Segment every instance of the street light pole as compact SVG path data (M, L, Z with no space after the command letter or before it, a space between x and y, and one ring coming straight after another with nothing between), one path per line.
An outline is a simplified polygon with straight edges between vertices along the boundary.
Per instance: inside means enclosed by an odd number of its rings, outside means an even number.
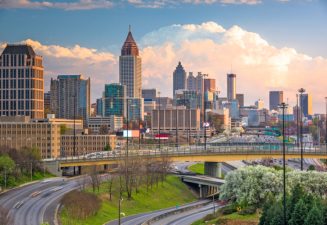
M177 102L177 98L175 101L176 116L176 147L178 151L178 117Z
M301 154L301 171L303 171L303 94L305 91L305 89L301 88L297 91L300 93L300 108L301 112L300 114L301 118L300 123L300 138Z
M326 149L327 147L327 97L325 97L326 108L325 121L325 139Z
M280 108L282 108L282 119L283 117L282 124L283 142L282 144L283 148L283 217L284 225L286 225L287 224L286 219L286 161L285 150L286 152L285 145L285 109L287 108L287 104L283 103L281 103Z
M296 123L297 127L297 147L299 147L299 103L298 105L299 99L298 99L299 97L297 93L296 96L296 102L297 100L296 105L296 109L297 121L297 125Z
M73 144L73 157L75 157L76 153L76 120L75 122L76 118L76 90L75 88L75 92L73 96L74 107L73 105L74 112L73 110L74 114L74 135L73 139L74 137ZM76 168L74 165L74 175L76 175Z
M159 100L159 106L158 119L159 125L158 123L159 128L158 126L159 130L159 138L158 136L159 140L159 153L160 151L161 145L161 141L160 126L160 118L161 120L160 115L161 106L160 99L160 91L158 92Z
M140 96L139 103L139 121L138 126L139 130L138 128L139 132L139 149L140 151L141 139L141 127L140 129L141 125L141 110L142 112L141 107L141 97L142 97L141 93L141 89L139 89Z
M206 126L207 128L206 121L206 106L204 103L204 119L203 124L204 134L204 138L205 146L204 144L205 150L204 148L205 152L207 148L207 139L206 135L207 137L206 132Z

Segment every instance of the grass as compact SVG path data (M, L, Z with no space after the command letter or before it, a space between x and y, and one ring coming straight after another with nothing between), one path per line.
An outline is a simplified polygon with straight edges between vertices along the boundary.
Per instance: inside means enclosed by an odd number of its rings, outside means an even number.
M199 163L192 165L188 167L188 170L197 174L203 175L204 173L204 163Z
M217 218L207 220L205 219L206 217L197 221L191 224L194 225L241 225L254 225L258 224L260 215L258 213L247 215L240 215L237 213L232 213L232 214L221 216L217 216ZM213 216L212 214L208 217L212 217Z
M167 176L166 180L162 185L161 181L158 186L153 186L152 190L146 191L146 187L141 187L138 193L133 192L133 200L127 200L124 194L121 207L121 211L127 216L144 212L152 211L164 208L172 207L191 202L196 200L196 197L185 184L181 182L179 178L174 176ZM118 215L118 193L119 183L118 179L113 182L113 196L111 201L109 201L108 188L108 184L104 183L101 186L99 193L95 193L102 201L100 209L96 215L90 217L85 220L73 220L64 209L62 211L60 215L61 221L63 225L101 225L108 221L117 219ZM85 191L92 192L91 188Z

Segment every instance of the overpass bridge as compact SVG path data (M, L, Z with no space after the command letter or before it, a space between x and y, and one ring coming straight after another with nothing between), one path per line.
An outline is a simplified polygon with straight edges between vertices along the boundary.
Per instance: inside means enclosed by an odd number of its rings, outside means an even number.
M110 154L93 156L89 158L89 155L81 155L73 157L63 157L47 161L45 164L55 166L59 169L70 167L101 166L106 166L114 164L118 164L127 158L131 159L135 157L141 157L142 159L157 160L161 160L164 158L172 162L175 161L183 161L206 162L207 166L208 175L219 177L219 167L218 163L229 161L242 160L253 160L267 158L282 158L283 154L282 145L281 143L208 143L207 145L201 144L197 145L177 146L171 146L167 145L163 146L153 145L130 146L128 151L125 149L112 151ZM306 158L327 159L327 150L325 145L321 146L315 146L304 144L303 151L303 157ZM289 159L301 158L301 149L293 144L286 144L286 158Z

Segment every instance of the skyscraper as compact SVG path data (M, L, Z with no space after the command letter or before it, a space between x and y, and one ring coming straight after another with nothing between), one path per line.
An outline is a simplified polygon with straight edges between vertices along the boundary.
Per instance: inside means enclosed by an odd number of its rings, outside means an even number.
M90 78L84 80L82 75L58 75L57 79L51 79L50 90L50 99L51 111L55 113L57 118L75 119L81 118L83 119L83 123L86 128L87 124L87 120L90 115Z
M210 78L205 78L204 81L204 92L208 91L212 92L216 91L216 79Z
M182 62L179 62L174 72L173 73L173 96L175 96L175 91L178 90L182 89L186 89L186 73L181 63Z
M24 115L33 118L44 118L44 83L42 57L35 54L33 48L29 45L23 44L25 45L7 45L0 56L0 115L9 116Z
M269 94L269 109L272 110L277 110L279 105L283 102L283 91L270 91Z
M244 107L244 94L242 94L238 93L237 95L236 93L236 99L237 99L239 103L239 107Z
M312 96L309 94L307 93L302 95L302 98L300 98L300 107L302 104L303 115L306 117L313 115L312 106Z
M114 83L110 84L105 84L105 89L103 95L103 116L108 117L112 115L119 116L126 116L126 86L118 83Z
M227 74L227 97L228 101L231 101L236 99L236 74Z
M119 80L121 84L126 86L127 97L137 98L141 98L142 80L142 65L141 58L139 55L139 50L130 30L129 31L127 37L122 47L121 51L121 55L119 58Z
M193 75L193 72L189 72L189 76L187 78L187 90L194 91L196 91L196 79Z

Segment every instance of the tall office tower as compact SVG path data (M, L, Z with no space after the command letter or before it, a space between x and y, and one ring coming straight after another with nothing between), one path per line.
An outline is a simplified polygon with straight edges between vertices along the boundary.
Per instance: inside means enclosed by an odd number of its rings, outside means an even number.
M210 78L205 78L204 81L204 92L208 91L212 92L216 91L216 79Z
M44 116L46 119L47 115L47 114L51 114L50 103L50 95L51 97L50 91L46 92L44 94Z
M121 55L119 58L119 81L121 84L126 86L127 97L137 98L141 98L142 80L142 65L141 58L139 55L139 50L130 30L129 31L127 37L122 47L121 51Z
M173 96L175 96L175 91L178 90L182 89L186 89L186 73L181 63L182 62L179 62L174 72L173 73Z
M227 97L228 101L230 101L236 99L236 74L227 74Z
M193 75L193 72L189 72L189 76L187 78L187 90L194 91L196 91L196 79Z
M239 107L244 107L244 94L239 94L241 93L237 94L236 95L236 99L237 99L239 103Z
M262 99L258 99L255 103L255 105L257 108L259 110L264 108L264 101Z
M307 93L302 95L302 98L300 98L300 107L302 104L302 108L301 106L303 113L303 115L306 117L313 115L312 106L312 96L309 94Z
M270 91L269 94L269 109L272 110L278 110L278 106L283 102L283 91Z
M96 98L96 115L101 116L103 116L103 102L102 98L98 98L97 100Z
M84 128L86 127L88 118L90 115L90 78L84 80L82 75L58 75L56 79L51 79L50 88L50 98L51 110L55 113L57 118L76 119L83 119Z
M103 116L108 117L112 115L119 116L126 116L126 86L118 83L114 83L110 84L105 84L105 89L103 95Z
M149 100L151 100L155 101L157 97L157 91L154 87L153 89L142 89L142 98Z
M200 73L202 72L198 72L198 75L196 77L196 90L198 93L203 95L204 91L204 76L208 76L205 74Z
M10 45L8 44L3 51L0 57L0 115L9 116L14 116L18 115L25 116L29 116L32 118L44 118L44 80L42 60L43 61L41 56L36 55L33 49L30 45L22 44L24 45Z

